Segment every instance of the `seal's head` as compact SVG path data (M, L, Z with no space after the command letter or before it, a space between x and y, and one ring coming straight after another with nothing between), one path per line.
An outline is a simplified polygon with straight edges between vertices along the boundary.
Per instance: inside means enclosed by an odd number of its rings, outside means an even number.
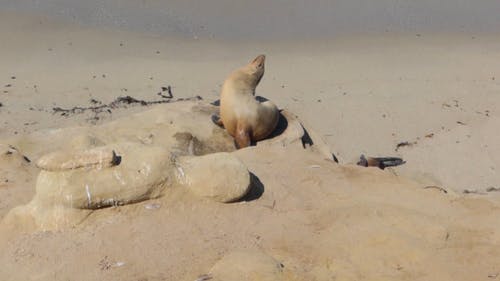
M249 65L251 69L255 74L260 74L258 75L262 76L264 72L265 59L265 55L261 54L262 55L257 56Z
M265 55L259 55L248 64L236 70L229 75L225 80L223 88L230 88L237 91L228 91L234 94L247 94L249 93L254 94L255 90L261 79L264 74Z
M256 87L259 83L264 73L265 67L265 55L259 55L246 66L245 67L245 73L251 76L250 82L251 81L253 85L252 86Z

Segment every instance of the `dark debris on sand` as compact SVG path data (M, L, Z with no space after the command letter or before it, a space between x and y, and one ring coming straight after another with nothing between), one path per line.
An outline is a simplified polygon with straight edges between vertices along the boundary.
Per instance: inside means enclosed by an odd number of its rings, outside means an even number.
M107 104L103 104L99 101L95 99L91 99L90 102L92 106L85 107L77 106L67 109L59 107L53 107L52 110L54 114L59 114L62 116L68 117L72 115L81 114L89 112L93 114L93 117L89 118L90 123L94 123L100 119L99 115L103 113L106 114L111 114L113 109L125 108L136 105L141 106L148 106L158 104L168 103L186 100L201 100L203 97L198 96L187 98L181 98L173 99L170 86L167 89L168 96L161 95L162 99L160 100L152 100L150 101L138 99L131 96L122 96L118 97L111 102Z
M401 147L410 147L418 143L416 141L412 142L404 141L405 142L401 142L397 144L395 149L396 153Z

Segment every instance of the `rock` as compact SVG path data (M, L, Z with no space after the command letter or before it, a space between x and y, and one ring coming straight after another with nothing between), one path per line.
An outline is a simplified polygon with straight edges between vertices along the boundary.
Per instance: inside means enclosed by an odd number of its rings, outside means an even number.
M90 149L70 151L58 151L47 154L40 158L37 162L37 167L43 170L50 171L59 171L76 169L81 168L92 168L101 169L110 167L119 164L120 160L120 156L116 155L116 154L112 147L103 146Z
M214 125L209 117L217 111L216 107L198 102L181 102L168 106L168 111L162 106L97 126L68 128L38 132L9 143L35 157L43 155L37 162L40 169L36 184L36 193L31 202L16 209L13 222L32 221L34 225L47 229L79 224L94 209L137 202L167 195L167 188L176 186L201 197L208 198L217 202L234 202L249 193L252 180L248 169L239 159L239 154L255 149L309 149L321 146L328 155L328 148L290 112L283 111L282 126L271 139L259 142L257 146L244 150L235 151L233 139L225 130ZM20 182L21 177L13 177L13 171L18 174L19 167L34 177L38 172L30 160L8 144L0 146L0 177L5 185Z
M276 130L271 137L263 141L257 142L257 146L263 147L266 146L296 147L303 149L309 149L322 155L326 159L338 162L339 159L334 155L332 153L329 146L325 140L309 126L308 126L294 114L287 110L280 111L281 117Z
M95 156L96 151L111 151L116 150L122 158L120 164L115 166L111 165L91 166L73 165L73 162L63 158L62 164L70 163L66 165L54 165L60 169L42 170L39 174L36 185L36 195L34 200L37 204L45 206L61 205L69 208L91 209L136 202L158 197L166 186L170 184L172 165L169 156L169 152L161 147L153 146L146 146L133 143L121 143L93 149L88 156ZM54 157L43 163L57 163ZM80 162L85 163L100 165L94 161L82 161ZM105 159L112 161L109 152ZM76 168L67 169L65 169L72 165ZM56 154L59 158L63 156Z
M177 181L182 185L187 187L197 196L209 198L215 201L224 203L236 201L245 195L249 191L250 185L250 175L245 165L237 158L232 154L223 152L194 157L180 157L176 162L176 167Z
M272 257L264 253L257 251L241 251L228 254L215 264L210 271L211 281L230 281L234 280L243 281L280 281L284 280L283 273L283 265Z

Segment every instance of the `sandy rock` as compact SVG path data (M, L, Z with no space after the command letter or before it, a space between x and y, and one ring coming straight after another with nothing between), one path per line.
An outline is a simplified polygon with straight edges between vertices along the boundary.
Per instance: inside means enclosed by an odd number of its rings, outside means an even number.
M35 199L43 205L62 205L73 208L93 209L107 206L124 204L158 197L170 179L168 171L172 170L168 151L160 147L139 145L134 143L120 143L101 148L91 149L87 159L93 159L89 156L99 156L99 152L107 152L106 159L111 163L111 149L116 150L121 158L121 163L115 166L103 165L98 168L90 167L75 169L62 169L68 167L59 165L61 169L52 171L42 170L37 178ZM44 163L57 163L55 155L51 160ZM75 163L64 160L60 163L69 163L68 165ZM56 157L64 157L56 152ZM87 163L94 163L92 160ZM94 159L102 159L98 157Z
M264 253L257 251L240 251L228 254L215 264L210 271L210 275L213 281L231 281L235 280L242 281L277 281L284 280L283 275L283 265L272 257Z
M113 149L114 148L104 146L85 150L67 151L58 151L47 154L41 157L37 162L37 167L43 170L50 171L59 171L83 168L92 168L101 169L110 167L119 164L120 158Z
M159 107L101 125L92 127L80 127L51 130L45 133L36 133L13 144L34 155L41 156L36 163L41 170L36 181L36 193L30 203L20 206L11 212L12 222L33 222L34 228L50 229L77 224L86 218L89 212L99 208L136 202L164 196L168 187L180 186L198 196L208 198L217 202L234 202L247 194L251 185L251 177L246 165L239 160L242 152L279 149L308 150L312 147L303 145L309 129L303 126L295 115L286 111L282 112L284 124L281 131L277 131L274 136L247 150L234 151L233 139L222 129L213 124L210 117L218 108L199 102L185 102L170 106L169 110ZM12 156L22 159L22 155L11 151L12 155L5 155L3 163L10 165ZM314 147L323 143L313 138ZM36 171L34 165L21 163L23 167L32 167ZM6 175L10 182L16 178ZM12 150L8 145L3 150Z
M58 229L69 226L74 226L83 222L93 210L89 209L82 209L68 208L62 205L46 206L42 206L39 201L33 199L30 203L13 208L4 218L1 224L9 229L22 232L43 231Z
M180 157L176 162L177 170L176 168L177 179L180 184L185 186L198 196L209 198L215 201L225 203L237 200L244 196L249 191L250 185L250 175L245 165L233 155L229 153L216 153L197 157Z
M337 159L333 155L327 142L309 126L305 125L303 121L298 118L295 114L285 109L280 112L281 116L275 133L271 138L258 142L257 146L263 147L264 146L299 147L305 149L309 149L322 155L325 159L332 160Z

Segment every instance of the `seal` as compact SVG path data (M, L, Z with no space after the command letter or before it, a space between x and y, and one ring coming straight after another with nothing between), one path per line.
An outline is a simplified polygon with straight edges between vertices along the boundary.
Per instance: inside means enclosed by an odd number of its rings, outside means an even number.
M386 167L390 167L402 165L406 163L403 159L395 157L366 157L362 154L360 157L360 159L357 163L357 165L365 167L377 167L381 169L385 169Z
M255 96L255 90L264 74L265 55L259 55L255 59L245 66L233 72L227 77L222 86L220 102L220 119L213 121L218 125L224 127L235 140L237 148L243 148L249 146L253 142L259 141L269 136L277 126L279 118L279 111L276 105L270 101L262 98L257 100Z

